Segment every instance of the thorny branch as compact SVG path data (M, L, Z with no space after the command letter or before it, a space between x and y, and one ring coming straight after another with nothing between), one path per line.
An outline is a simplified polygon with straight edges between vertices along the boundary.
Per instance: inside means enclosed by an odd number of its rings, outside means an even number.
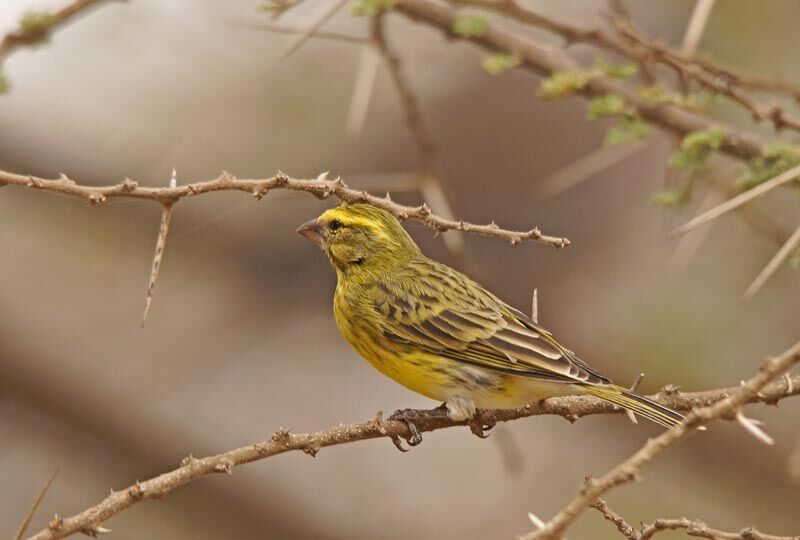
M313 433L292 433L280 428L269 440L204 458L186 458L179 468L111 494L98 504L69 518L54 517L48 527L33 536L31 540L58 539L77 532L93 531L109 518L143 500L161 498L187 483L215 473L231 474L234 467L290 451L302 451L313 456L325 447L378 438L410 438L412 434L406 423L384 419L380 413L373 420L344 425ZM624 467L636 469L672 443L685 437L699 423L722 417L731 419L735 409L747 403L777 404L781 399L800 394L800 373L766 384L781 370L786 369L792 360L798 360L799 343L782 355L767 362L756 376L741 387L686 393L667 388L652 397L673 408L685 411L703 407L698 411L689 415L689 421L648 442L644 448L649 453L643 458L637 452L635 463L628 459ZM538 415L560 415L572 423L583 416L622 412L619 408L589 396L569 396L548 399L522 408L494 411L498 421L509 421ZM422 417L415 423L420 433L458 426L467 426L468 422L457 422L441 416ZM600 487L586 487L599 492L579 504L578 513L606 490L628 479L626 469L620 478L603 479L596 481ZM563 531L575 516L558 525L547 525ZM555 533L545 538L556 538Z
M267 179L239 179L225 172L213 180L160 188L139 186L137 182L127 179L117 185L103 186L81 185L63 175L57 179L46 179L0 171L0 187L5 184L74 196L86 200L91 204L100 204L113 197L153 200L163 205L171 205L183 198L218 191L242 191L260 199L272 190L282 189L309 193L323 200L333 196L346 203L367 203L388 211L401 220L415 220L439 232L454 230L505 239L514 244L530 241L560 248L567 246L571 242L566 238L545 235L537 227L527 231L504 230L493 222L489 224L474 224L463 221L446 219L432 213L427 205L409 206L396 203L387 197L378 197L361 190L349 188L340 178L328 179L326 172L315 179L296 179L281 173Z
M640 469L667 449L694 433L699 426L717 418L728 418L737 414L743 405L762 394L769 386L771 381L800 360L800 341L779 356L765 360L757 373L738 388L733 390L724 398L690 412L681 424L648 441L636 452L600 478L587 478L579 493L543 527L526 535L524 540L555 540L561 538L566 530L580 515L584 510L605 493L615 487L639 479Z
M684 517L676 519L659 519L650 524L642 525L640 530L636 530L621 516L611 510L603 499L597 499L590 506L598 510L606 520L610 521L615 526L622 536L630 540L648 540L658 533L667 530L684 530L688 536L707 538L713 540L800 540L800 536L777 536L763 533L752 527L745 528L738 532L729 532L711 528L699 520L690 520Z

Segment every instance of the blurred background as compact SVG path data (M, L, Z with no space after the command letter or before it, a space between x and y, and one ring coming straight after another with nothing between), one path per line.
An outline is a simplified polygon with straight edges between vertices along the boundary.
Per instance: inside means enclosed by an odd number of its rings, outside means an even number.
M331 205L302 193L272 192L259 202L241 193L211 194L179 201L147 325L139 328L161 209L155 203L114 199L95 207L73 198L9 187L0 191L0 480L0 536L12 537L40 487L56 467L62 469L35 518L30 532L44 527L54 514L73 515L118 489L175 467L188 455L202 456L263 440L281 426L303 433L373 417L376 411L437 405L380 376L342 341L332 320L333 273L321 252L294 233L296 227ZM689 391L734 385L754 372L763 356L779 353L798 339L798 272L783 267L749 303L740 295L778 247L733 214L712 223L692 257L665 233L696 213L696 202L683 211L658 209L649 199L663 185L673 138L657 132L634 154L571 189L546 195L546 178L602 146L605 124L586 124L583 100L546 103L536 97L537 78L517 70L492 78L479 65L483 52L390 14L387 32L439 142L443 180L458 218L566 236L574 243L564 250L466 236L466 259L454 260L439 237L416 223L406 225L430 256L471 271L484 285L526 312L538 287L540 321L585 359L625 386L644 371L642 391L650 394L669 382ZM279 57L296 38L254 28L269 21L254 1L139 0L105 4L56 32L50 45L14 52L3 68L13 88L0 98L0 169L52 178L63 172L81 183L112 184L129 177L146 186L166 186L174 166L180 183L215 178L223 169L240 177L265 178L280 170L299 178L329 170L352 184L411 204L421 202L417 192L397 189L394 173L414 173L417 164L414 142L383 64L359 135L344 130L363 45L316 38L282 61ZM512 538L531 529L528 511L546 520L571 498L586 475L601 475L660 430L618 415L586 418L572 425L555 416L514 421L492 442L455 428L426 435L424 444L401 456L387 439L322 450L314 460L301 453L279 456L183 487L163 501L144 503L107 522L116 538ZM775 407L751 406L747 413L763 420L777 444L769 448L726 421L676 447L643 471L645 481L614 490L607 502L633 524L661 517L697 517L722 530L753 525L774 534L798 534L800 491L787 474L787 461L798 443L799 399ZM800 79L794 44L800 5L790 0L766 2L717 2L699 51L742 71ZM629 2L635 21L669 42L680 42L693 1ZM602 23L605 1L527 2L528 6L557 19L588 26ZM757 204L788 230L796 225L797 195L776 190ZM0 6L0 35L14 29L22 12L63 6L56 0L4 0ZM618 538L618 533L595 512L586 511L568 538ZM279 24L300 29L330 6L331 0L305 3L283 16ZM324 29L365 38L369 22L344 8ZM522 468L510 470L497 446L511 435L523 457ZM747 122L745 115L721 107L717 112L729 122ZM594 53L577 45L569 51L589 61ZM560 42L548 34L525 30L543 41Z

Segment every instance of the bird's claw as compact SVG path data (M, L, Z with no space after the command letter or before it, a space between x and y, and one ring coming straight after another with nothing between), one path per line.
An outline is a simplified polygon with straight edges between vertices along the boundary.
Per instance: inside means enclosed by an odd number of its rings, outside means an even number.
M404 409L396 411L389 418L389 420L398 421L404 423L407 427L411 435L405 439L409 447L418 446L422 441L422 436L417 426L421 420L446 417L447 413L446 405L441 406L430 410ZM392 437L393 442L398 449L405 452L411 448L403 448L400 437Z
M422 441L422 436L417 427L415 422L422 418L428 411L423 411L412 409L402 409L394 412L389 418L389 420L398 421L404 423L412 435L405 439L410 448L404 448L400 437L396 436L392 437L392 442L400 451L405 452L409 451L411 447L419 445Z
M497 423L497 418L494 412L490 410L484 410L477 413L472 420L469 425L471 432L478 437L483 439L488 438L489 434L488 433Z

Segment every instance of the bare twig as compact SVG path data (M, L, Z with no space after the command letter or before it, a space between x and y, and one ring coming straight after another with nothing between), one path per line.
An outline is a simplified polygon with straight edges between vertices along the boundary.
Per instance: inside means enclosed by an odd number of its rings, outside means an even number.
M746 528L738 532L728 532L715 529L709 527L700 520L690 520L684 517L677 519L659 519L649 525L644 526L641 533L637 538L640 540L647 540L651 538L659 532L667 530L684 530L688 536L699 537L714 540L800 540L800 536L778 536L762 533L752 527Z
M779 186L786 184L796 179L800 174L800 166L797 166L776 176L741 194L728 200L723 203L700 215L674 230L670 236L680 236L739 207Z
M202 459L187 458L179 468L111 494L98 504L72 517L61 519L56 524L37 533L32 539L39 540L61 538L99 524L142 500L162 498L177 488L197 479L217 473L229 473L237 466L290 451L303 451L312 455L325 447L384 437L391 438L398 437L409 438L412 434L405 422L375 419L364 422L337 426L327 430L314 433L291 433L280 429L269 440ZM727 412L729 400L735 399L737 406L747 403L775 403L787 397L800 394L800 374L792 376L790 383L782 379L766 385L757 392L751 390L754 384L750 382L745 386L690 393L672 392L651 397L677 410L688 410L713 404L723 404ZM504 422L537 415L559 415L572 422L586 415L620 413L619 409L613 405L589 396L567 396L547 399L522 408L495 411L496 420ZM415 424L421 433L458 426L467 426L468 422L457 422L444 417L421 417ZM651 445L665 444L658 437L645 446L651 454L644 462L637 458L640 466L661 450L651 450ZM764 377L774 370L771 362L757 377ZM712 417L703 410L691 418L702 416L704 422ZM778 359L783 365L786 355L800 348L800 343ZM685 433L694 420L690 424L679 426L677 433ZM591 497L590 502L602 493L598 493ZM666 434L676 433L674 428Z
M601 512L604 518L616 526L621 535L629 540L648 540L658 533L667 530L684 530L688 536L706 538L714 540L800 540L800 536L775 536L762 533L751 527L743 529L737 533L712 529L699 520L690 520L686 518L672 519L659 519L651 524L642 524L641 529L636 530L621 516L609 508L604 500L598 498L589 505Z
M235 24L249 29L279 34L287 34L291 35L304 34L308 30L283 26L245 21L247 22L238 22ZM322 39L357 44L365 44L370 42L367 38L355 35L317 30L312 37L316 39Z
M800 244L800 226L799 226L781 247L750 285L745 292L743 296L745 300L752 298L758 291L786 260L790 255Z
M65 176L52 180L0 171L0 187L4 184L69 195L86 200L91 204L100 204L113 197L153 200L163 205L173 204L182 198L218 191L242 191L260 199L270 191L279 189L306 192L323 199L333 196L346 203L368 203L388 211L402 220L416 220L437 231L455 230L505 239L514 244L530 241L560 248L570 245L569 239L545 235L537 228L526 231L517 231L502 229L494 223L482 225L448 219L433 214L427 205L408 206L395 203L388 198L371 195L365 191L350 189L340 178L328 179L324 173L315 179L296 179L281 173L267 179L238 179L226 172L213 180L162 188L142 187L130 179L125 179L122 183L109 186L98 186L80 185Z
M21 524L15 537L16 540L21 540L30 524L44 497L61 469L57 467L39 491L29 509L22 523Z
M609 508L606 502L602 498L598 498L590 504L590 507L598 510L602 514L605 519L614 524L622 536L623 536L629 540L639 540L639 533L619 515Z
M567 190L572 188L602 172L641 152L650 145L646 142L635 142L635 143L604 146L588 153L576 159L538 182L538 189L540 196L546 198L556 196Z
M742 406L758 395L776 377L800 360L800 341L779 356L765 360L757 373L726 397L708 406L693 410L682 423L654 438L649 440L635 453L598 479L588 478L578 494L542 528L525 536L525 540L554 540L560 538L566 530L590 504L612 488L638 479L641 467L648 463L667 449L689 436L702 424L715 419L735 415Z
M320 16L292 42L286 50L280 55L279 60L283 60L287 58L295 52L313 36L317 30L335 15L340 8L345 4L347 0L333 0L330 6L326 8Z

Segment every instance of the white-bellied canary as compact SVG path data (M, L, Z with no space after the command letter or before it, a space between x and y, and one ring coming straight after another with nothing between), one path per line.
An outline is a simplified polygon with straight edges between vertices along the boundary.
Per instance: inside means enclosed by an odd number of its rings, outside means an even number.
M376 369L409 389L446 404L447 415L454 420L472 420L479 409L517 408L548 397L573 394L589 394L622 407L668 428L684 418L676 411L614 384L559 343L547 330L458 271L426 257L396 218L385 210L366 204L346 204L326 211L318 218L301 225L298 232L321 247L330 259L338 278L334 299L334 312L336 323L343 337Z

